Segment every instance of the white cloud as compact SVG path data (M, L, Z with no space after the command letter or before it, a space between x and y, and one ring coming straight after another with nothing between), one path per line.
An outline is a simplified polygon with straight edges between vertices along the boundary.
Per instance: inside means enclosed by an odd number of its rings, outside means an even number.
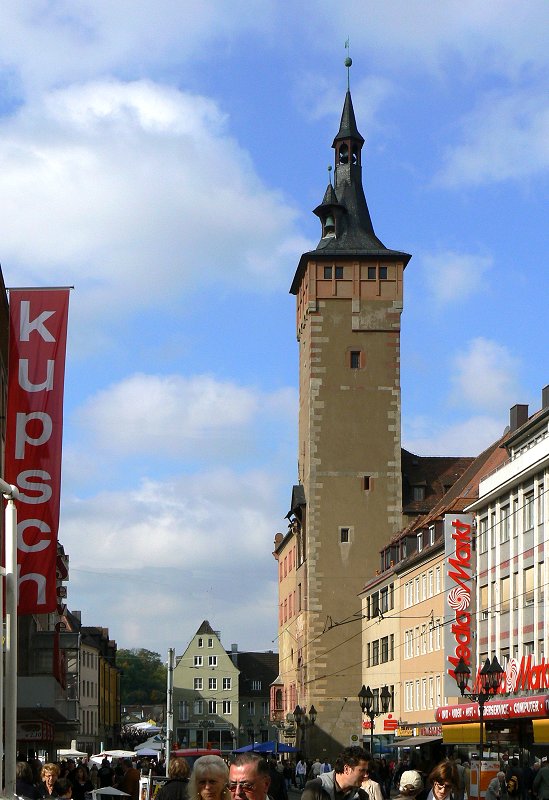
M492 267L493 261L492 257L459 253L448 250L435 253L425 253L422 258L423 264L423 271L429 291L438 305L459 302L470 296L479 292L483 287L483 279L486 272Z
M63 506L60 537L71 557L71 579L69 587L70 608L94 609L86 615L86 624L107 624L121 647L142 646L145 630L149 649L161 649L167 641L180 649L205 617L215 626L232 630L231 640L256 647L268 647L276 626L276 565L271 554L276 522L282 515L276 496L277 484L271 475L257 471L238 475L228 469L162 482L145 480L132 492L103 492L86 500L66 499Z
M80 323L95 324L116 308L119 320L129 305L135 309L175 299L184 288L215 282L228 282L233 287L253 285L255 291L285 286L300 240L294 225L298 213L259 181L249 158L228 134L226 119L216 104L205 98L143 82L98 82L51 93L0 123L0 235L7 282L15 271L18 285L71 284L85 291L85 302L78 296Z
M253 36L271 28L272 3L268 0L234 0L230 3L220 3L215 0L201 0L199 4L186 0L158 0L153 4L146 0L57 0L46 4L37 0L21 3L16 0L5 0L2 6L2 25L0 29L0 46L4 66L19 74L24 91L58 85L68 80L86 80L93 76L112 74L141 75L155 67L168 69L183 65L190 60L201 61L214 57L242 36Z
M183 459L232 458L254 448L254 428L259 425L264 428L269 420L285 426L294 419L297 407L294 390L285 389L269 394L228 381L220 381L209 375L194 376L187 378L177 375L166 376L135 374L95 394L74 415L77 426L94 447L110 454L110 458L122 459L133 454Z
M504 412L515 403L518 395L517 375L520 361L505 347L493 341L479 337L470 341L466 350L455 357L454 361L455 369L452 375L452 401L455 405L467 406L501 414L500 419L505 419Z
M314 0L314 12L306 16L311 41L319 40L319 32L329 18L332 39L339 39L343 43L350 33L351 56L364 51L374 54L376 61L382 62L387 71L404 66L415 71L427 69L440 76L448 66L460 69L466 78L478 70L485 70L514 79L523 73L542 69L548 62L546 39L547 6L545 0L535 0L517 5L514 0L446 0L443 4L437 0L376 0L365 6L363 0L347 0L344 14L334 14L333 4L326 0Z
M419 455L442 456L476 456L503 434L504 422L500 418L484 415L477 415L465 420L445 425L439 421L435 421L432 417L418 417L403 421L403 446L411 452Z
M478 185L495 182L523 179L545 173L549 170L549 105L546 93L528 92L523 90L519 93L490 95L483 97L477 108L461 121L462 142L447 149L444 159L445 163L436 178L436 182L445 186Z

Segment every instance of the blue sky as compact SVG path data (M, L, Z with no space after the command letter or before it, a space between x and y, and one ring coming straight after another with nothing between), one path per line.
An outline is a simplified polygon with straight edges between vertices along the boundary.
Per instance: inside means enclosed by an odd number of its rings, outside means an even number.
M274 534L282 529L296 473L297 371L293 297L287 293L300 255L319 240L319 223L311 211L323 197L346 86L344 41L350 36L351 88L359 129L364 137L363 178L375 230L386 246L414 254L406 272L402 343L403 444L421 454L475 455L502 433L512 404L527 403L536 411L546 382L547 198L549 164L547 1L350 0L338 8L324 0L291 4L273 1L78 0L49 2L5 0L0 35L0 257L7 286L72 284L66 383L63 488L60 538L70 556L69 607L82 610L84 622L108 627L119 646L181 651L206 617L225 642L256 649L276 648L276 569L271 554Z

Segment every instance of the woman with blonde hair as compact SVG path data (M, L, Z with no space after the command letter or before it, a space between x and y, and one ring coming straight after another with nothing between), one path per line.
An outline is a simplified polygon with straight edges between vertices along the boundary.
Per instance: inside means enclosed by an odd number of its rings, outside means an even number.
M189 800L231 800L232 796L228 789L229 775L229 771L225 762L220 756L214 755L208 755L198 758L195 762L189 784Z
M61 771L58 764L49 762L42 767L41 774L42 783L38 787L41 797L47 798L56 796L54 789L55 784L59 777Z

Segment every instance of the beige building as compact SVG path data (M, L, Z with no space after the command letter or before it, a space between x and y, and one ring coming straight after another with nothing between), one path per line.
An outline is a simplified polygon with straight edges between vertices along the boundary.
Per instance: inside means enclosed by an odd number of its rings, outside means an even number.
M334 186L330 184L320 205L315 210L323 228L318 248L301 256L290 290L297 302L296 330L299 347L298 485L294 487L287 535L276 537L275 555L281 568L280 679L287 714L296 703L308 713L312 704L318 713L315 725L303 717L296 743L309 746L311 754L333 756L360 726L356 696L361 684L360 592L366 575L375 573L379 549L402 526L399 351L404 269L411 256L385 247L374 232L362 186L361 163L363 139L357 128L351 97L347 91L339 130L333 143L335 154Z

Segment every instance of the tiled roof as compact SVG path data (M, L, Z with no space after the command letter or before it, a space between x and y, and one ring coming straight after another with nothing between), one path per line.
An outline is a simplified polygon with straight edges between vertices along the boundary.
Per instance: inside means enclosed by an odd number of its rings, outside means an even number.
M248 695L253 694L264 695L269 693L269 688L278 675L279 663L279 658L278 653L269 651L265 652L236 652L236 667L240 670L239 681L239 690L241 695ZM261 690L252 690L251 685L251 680L257 680L261 681ZM228 651L228 655L232 657L235 653Z

